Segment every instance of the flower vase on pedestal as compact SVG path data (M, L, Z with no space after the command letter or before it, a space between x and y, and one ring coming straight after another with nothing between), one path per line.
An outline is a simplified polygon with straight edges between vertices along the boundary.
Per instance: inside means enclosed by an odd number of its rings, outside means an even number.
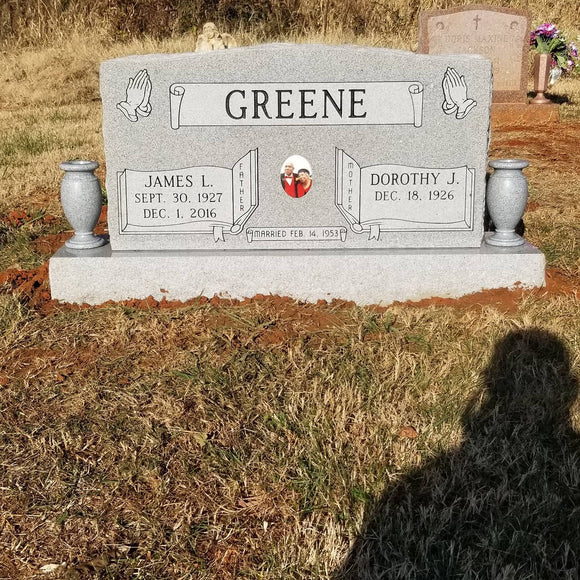
M74 236L65 243L68 248L81 250L99 247L105 244L106 240L95 235L93 231L98 221L102 206L102 197L101 188L98 178L92 173L99 165L96 161L74 160L60 163L60 168L66 173L61 182L61 203L66 217L75 231Z
M486 191L486 198L489 214L496 229L486 240L487 244L495 246L518 246L524 244L525 240L514 231L524 213L528 196L528 189L527 180L522 171L530 163L520 159L502 159L490 161L489 165L495 170L488 180Z
M535 98L531 100L530 104L539 105L552 103L544 94L548 87L551 61L551 53L540 53L534 55L534 89L536 93Z

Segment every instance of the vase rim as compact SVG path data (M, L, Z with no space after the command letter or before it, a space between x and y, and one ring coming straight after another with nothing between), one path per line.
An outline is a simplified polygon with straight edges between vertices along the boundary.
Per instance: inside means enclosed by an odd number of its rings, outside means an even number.
M84 172L89 171L93 171L99 167L99 163L95 161L87 160L69 160L59 164L60 170L67 171L82 171Z
M527 160L519 159L498 159L494 160L490 160L489 163L490 166L495 169L523 169L529 166L529 162Z

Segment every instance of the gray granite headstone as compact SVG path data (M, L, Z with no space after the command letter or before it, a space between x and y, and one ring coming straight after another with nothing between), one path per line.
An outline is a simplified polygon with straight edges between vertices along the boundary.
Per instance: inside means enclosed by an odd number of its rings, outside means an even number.
M182 300L215 294L236 298L273 293L305 300L342 298L364 304L442 296L457 296L487 288L543 285L544 256L528 243L514 248L496 248L484 243L483 222L491 97L491 62L478 55L422 55L374 48L308 45L267 45L200 54L134 56L102 63L101 77L111 244L92 250L74 251L62 247L49 263L52 298L94 304L110 300L148 297Z
M421 55L384 49L341 46L278 44L201 54L159 54L119 58L101 64L101 84L109 208L109 228L112 250L209 250L447 248L479 248L483 238L483 220L492 81L491 62L476 55Z

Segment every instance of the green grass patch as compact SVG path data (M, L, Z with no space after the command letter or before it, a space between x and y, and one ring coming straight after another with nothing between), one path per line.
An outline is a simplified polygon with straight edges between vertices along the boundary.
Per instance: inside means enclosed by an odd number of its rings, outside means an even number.
M17 131L11 134L3 135L0 141L0 163L3 164L16 161L19 157L36 156L40 154L63 146L65 142L53 135L41 133L35 133L32 131Z
M9 268L30 269L38 267L45 262L49 255L41 251L35 246L34 241L43 236L55 234L66 229L68 225L64 219L46 224L43 220L44 212L40 210L29 212L32 220L19 226L11 226L4 221L0 220L0 271Z

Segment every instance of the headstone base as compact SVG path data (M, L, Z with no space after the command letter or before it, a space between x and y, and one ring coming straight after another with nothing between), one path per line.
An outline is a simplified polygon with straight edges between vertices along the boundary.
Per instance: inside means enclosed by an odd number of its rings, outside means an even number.
M560 118L559 110L560 106L556 104L538 105L534 105L522 103L517 104L505 103L492 103L491 112L491 121L492 125L496 125L510 123L529 124L550 123L558 122Z
M483 243L480 248L460 249L400 249L368 251L300 251L278 250L223 252L199 251L113 252L110 245L81 252L62 247L50 261L49 269L52 298L72 303L100 304L110 300L142 299L151 296L158 300L186 300L201 296L211 297L215 295L239 299L260 294L282 295L305 301L341 299L355 302L360 305L381 304L434 297L458 297L485 289L542 286L545 282L545 258L538 249L526 242L523 246L512 248L492 247Z

